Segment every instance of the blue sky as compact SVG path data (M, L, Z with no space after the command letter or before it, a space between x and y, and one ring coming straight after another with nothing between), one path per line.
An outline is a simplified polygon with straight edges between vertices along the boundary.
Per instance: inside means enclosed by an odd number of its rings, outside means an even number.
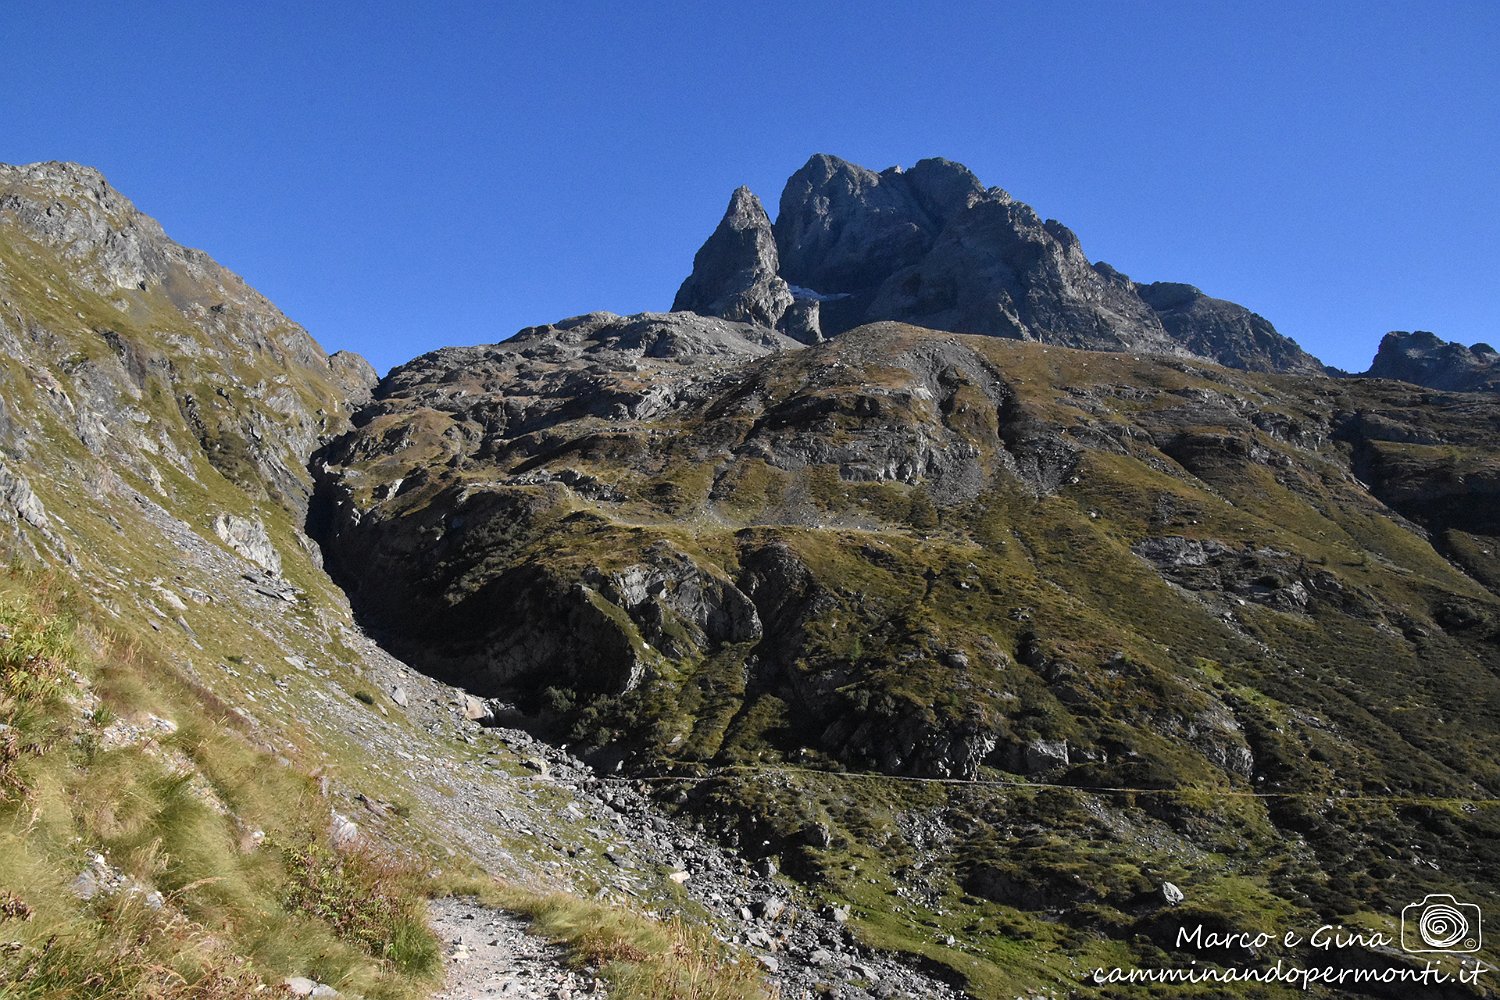
M747 182L773 210L784 179L818 150L878 169L936 154L957 160L1078 232L1086 252L1142 280L1184 280L1259 311L1330 364L1363 370L1385 330L1423 328L1466 343L1500 336L1500 2L1425 3L622 4L396 3L88 3L10 5L0 25L1 162L72 159L95 165L180 241L205 249L260 289L329 348L360 350L382 370L435 346L496 341L525 326L595 309L665 309L736 185Z

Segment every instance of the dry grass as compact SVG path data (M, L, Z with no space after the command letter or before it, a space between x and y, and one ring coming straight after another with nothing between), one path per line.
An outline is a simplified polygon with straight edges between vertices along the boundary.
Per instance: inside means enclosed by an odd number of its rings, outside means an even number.
M0 995L9 1000L133 998L237 1000L273 987L288 975L305 975L367 1000L416 1000L436 983L440 955L421 906L427 886L421 870L370 845L346 852L322 847L329 807L312 779L295 768L277 766L230 725L230 707L177 672L169 659L125 633L93 625L93 614L55 576L0 572L0 764ZM149 713L175 720L177 731L137 743L105 744L104 728ZM74 888L80 872L107 871L106 885L86 899ZM304 845L286 854L246 836L253 829L275 843Z
M152 998L156 1000L236 1000L272 989L287 975L304 975L369 1000L413 1000L430 992L441 972L440 948L426 924L424 897L436 888L419 861L368 844L335 849L327 843L328 804L309 775L270 763L233 725L231 706L178 672L145 639L98 625L58 577L0 572L0 723L0 896L0 995L9 1000ZM471 893L531 919L535 933L562 944L573 964L599 970L622 1000L767 1000L757 968L682 920L659 921L638 912L571 897L503 888L486 879L437 887L454 894ZM105 746L100 734L114 721L143 717L145 712L176 720L177 731L159 738L165 752L192 765L184 774L144 746ZM125 884L85 902L70 887L98 851ZM249 830L264 831L264 845L246 836Z

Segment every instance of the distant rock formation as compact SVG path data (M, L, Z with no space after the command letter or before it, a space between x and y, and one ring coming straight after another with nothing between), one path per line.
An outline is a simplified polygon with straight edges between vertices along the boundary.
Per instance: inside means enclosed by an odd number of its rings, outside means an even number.
M1393 379L1440 390L1470 392L1500 392L1500 352L1486 343L1477 343L1469 347L1443 340L1432 333L1424 331L1408 332L1396 331L1387 334L1382 340L1371 367L1364 376Z
M773 226L747 189L737 190L724 220L695 259L695 269L678 294L674 308L764 324L809 343L872 321L891 320L937 329L1136 354L1196 356L1246 370L1322 373L1323 366L1261 317L1238 305L1209 297L1188 285L1138 285L1108 265L1090 263L1073 232L1055 220L1046 220L999 188L985 188L967 167L942 159L924 159L907 171L897 166L878 173L825 154L816 154L787 181Z
M1286 372L1304 374L1327 374L1327 368L1290 338L1280 334L1267 319L1241 305L1208 296L1192 285L1157 281L1147 285L1135 285L1136 292L1155 312L1168 334L1194 354L1211 358L1226 366L1245 370Z

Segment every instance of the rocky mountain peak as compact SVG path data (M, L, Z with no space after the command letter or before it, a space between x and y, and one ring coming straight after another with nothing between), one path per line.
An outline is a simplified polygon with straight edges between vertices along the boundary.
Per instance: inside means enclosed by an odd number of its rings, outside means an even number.
M774 329L794 299L785 281L778 274L778 255L771 223L759 199L744 185L735 191L719 225L695 257L693 273L683 282L674 301L672 310L696 312L736 321L751 322Z
M1468 347L1458 343L1445 341L1429 331L1392 331L1383 338L1366 376L1395 379L1426 387L1451 391L1500 391L1500 354L1488 343L1477 343Z
M1112 269L1090 263L1075 233L1059 221L1044 218L999 187L986 188L967 166L937 157L877 172L822 152L813 156L787 180L774 224L774 255L759 247L726 252L735 243L724 233L742 213L760 235L761 217L745 208L749 194L737 192L726 218L701 252L675 308L759 322L745 302L777 302L775 278L783 280L794 299L770 322L805 343L873 322L890 320L946 331L1006 337L1090 349L1173 356L1196 356L1246 370L1320 372L1324 367L1263 318L1243 307L1207 296L1189 285L1139 286Z
M1009 201L1009 195L997 188L988 192L973 172L963 165L944 158L926 158L900 174L914 197L928 212L933 219L944 221L982 197L993 197L999 200Z
M873 270L912 265L932 246L941 225L913 194L907 173L893 167L881 174L826 154L817 154L789 178L782 194L775 233L785 275L790 283L825 293L848 293L873 284ZM930 181L922 187L932 194L942 189L932 171L914 171Z

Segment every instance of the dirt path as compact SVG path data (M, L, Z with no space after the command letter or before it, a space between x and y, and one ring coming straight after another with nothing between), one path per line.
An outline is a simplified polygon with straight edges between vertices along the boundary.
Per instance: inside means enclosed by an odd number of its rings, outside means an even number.
M560 949L526 933L524 921L510 914L483 905L473 899L447 898L430 902L430 922L445 951L446 983L433 1000L572 1000L576 998L603 998L606 994L602 984L564 966Z

